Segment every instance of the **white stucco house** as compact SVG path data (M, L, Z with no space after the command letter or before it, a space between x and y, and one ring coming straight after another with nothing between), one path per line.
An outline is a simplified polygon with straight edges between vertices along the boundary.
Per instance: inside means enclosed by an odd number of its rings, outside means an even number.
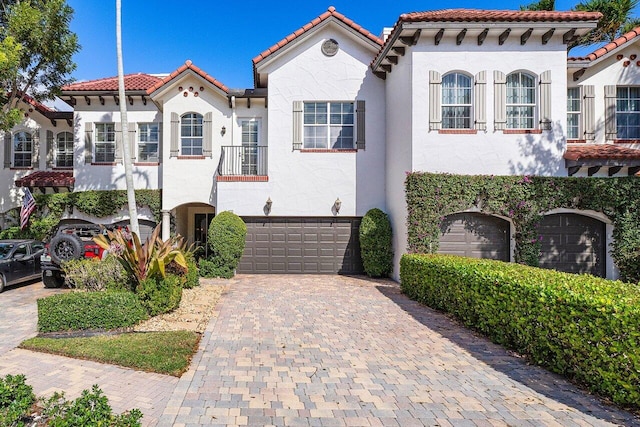
M63 88L62 99L74 108L70 113L53 112L35 102L25 103L25 121L4 137L0 211L4 213L20 205L21 186L47 192L125 189L122 138L130 140L136 189L161 189L163 237L174 231L194 242L205 243L207 225L217 212L231 210L243 218L248 226L247 248L239 269L243 273L357 273L362 271L357 234L360 218L374 206L388 212L393 223L396 264L406 247L404 179L407 171L508 175L593 176L634 175L640 166L640 115L631 108L620 112L615 106L640 104L640 29L583 58L567 58L567 43L595 27L600 14L580 12L534 12L455 9L401 15L391 30L378 37L332 8L253 58L254 88L232 90L189 60L167 75L132 74L125 77L127 99L118 99L116 77L76 83ZM452 219L451 233L442 237L442 251L472 255L483 245L492 245L489 252L508 261L513 253L509 222L472 213ZM608 253L612 229L606 218L590 212L554 212L550 232L562 232L566 220L596 236L590 249L598 260L584 262L584 270L611 277L617 273ZM468 215L497 230L490 244L459 226ZM127 102L129 133L122 135L118 102ZM123 220L125 212L100 221L115 222ZM142 212L142 218L152 227L153 213Z

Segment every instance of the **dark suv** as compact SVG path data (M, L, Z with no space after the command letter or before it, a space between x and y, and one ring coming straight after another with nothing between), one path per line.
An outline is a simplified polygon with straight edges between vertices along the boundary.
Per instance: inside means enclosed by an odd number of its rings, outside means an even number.
M82 224L60 224L53 230L52 237L45 246L45 251L41 258L42 280L46 288L56 288L64 285L64 273L60 267L62 263L71 260L85 258L95 258L102 259L105 251L93 241L93 237L105 233L105 227L101 225L84 223Z

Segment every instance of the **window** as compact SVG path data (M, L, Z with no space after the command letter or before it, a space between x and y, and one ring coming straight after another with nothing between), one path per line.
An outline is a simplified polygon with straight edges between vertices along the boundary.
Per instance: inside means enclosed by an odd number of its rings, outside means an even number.
M196 113L187 113L181 117L181 155L190 156L199 156L203 155L203 116Z
M472 125L472 116L471 112L472 98L472 86L470 77L459 73L452 73L444 76L442 80L442 129L471 129Z
M304 102L304 133L303 148L308 149L354 149L354 102Z
M259 123L257 120L241 120L242 136L242 149L243 153L242 160L242 175L257 175L258 165L258 149L259 133L258 135Z
M567 139L580 139L581 104L580 87L568 88L567 93Z
M56 140L55 166L61 168L69 168L73 167L73 153L74 147L73 134L69 132L62 132L57 135Z
M509 129L533 129L535 121L536 99L536 90L535 79L533 76L520 72L516 72L507 76L506 83L506 127Z
M111 163L115 162L115 150L116 146L115 137L115 127L114 123L96 123L95 152L94 161L97 163Z
M158 162L159 160L158 154L159 140L159 123L138 123L138 161L143 162Z
M640 87L617 87L616 92L616 130L618 139L640 139Z
M14 134L13 139L13 149L14 161L13 166L18 168L23 167L32 167L32 153L33 143L32 136L30 133L22 131Z

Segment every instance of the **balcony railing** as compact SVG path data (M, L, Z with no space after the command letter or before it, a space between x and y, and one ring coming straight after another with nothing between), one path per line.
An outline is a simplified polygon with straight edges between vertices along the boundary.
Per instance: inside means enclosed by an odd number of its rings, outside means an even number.
M268 176L267 146L262 146L248 145L246 146L222 146L221 156L218 168L218 174L222 176Z

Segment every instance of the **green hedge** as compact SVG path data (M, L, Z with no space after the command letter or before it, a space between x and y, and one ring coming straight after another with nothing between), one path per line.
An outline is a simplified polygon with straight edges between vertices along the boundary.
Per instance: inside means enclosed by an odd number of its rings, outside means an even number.
M515 229L515 262L538 267L541 244L538 227L545 213L553 209L563 208L575 210L590 210L603 213L610 219L614 227L612 255L623 280L638 283L640 279L640 209L635 209L640 198L640 180L636 177L602 178L533 177L525 176L474 176L424 173L408 173L405 183L408 214L408 250L414 253L435 253L438 248L441 224L447 215L471 209L484 213L509 218Z
M209 246L211 250L208 261L200 265L203 277L215 277L230 278L234 276L237 267L244 251L247 228L245 223L240 217L229 211L223 211L212 219L208 232L208 238Z
M135 294L128 292L106 292L76 292L54 295L37 301L38 309L38 331L45 332L98 329L114 329L133 326L147 317L146 312Z
M164 278L158 277L148 277L142 280L137 287L136 292L140 302L146 311L150 316L154 316L172 311L178 307L180 303L182 295L182 286L184 279L178 275L168 274Z
M467 325L489 336L493 341L529 356L532 361L584 384L594 391L610 398L619 404L640 409L640 289L634 285L599 278L588 275L577 275L490 260L481 260L444 255L413 255L402 256L400 272L402 290L409 297L437 309L451 313Z
M392 230L390 221L386 213L379 209L375 208L368 211L362 219L359 229L359 238L361 250L361 255L365 272L372 277L386 277L393 269L393 255Z

